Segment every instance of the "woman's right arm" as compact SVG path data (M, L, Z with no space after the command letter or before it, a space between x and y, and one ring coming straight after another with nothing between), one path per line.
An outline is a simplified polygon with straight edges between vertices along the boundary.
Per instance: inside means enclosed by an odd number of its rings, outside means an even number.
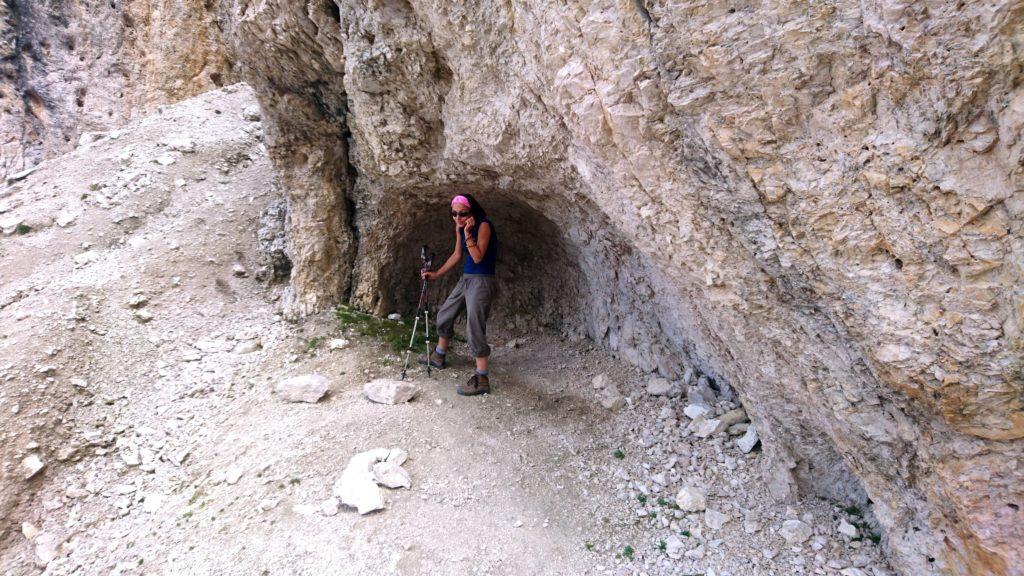
M461 260L462 255L461 248L461 244L459 236L458 226L456 226L455 233L455 243L453 251L449 258L446 261L437 271L429 272L424 272L422 276L423 277L429 280L433 280L444 275L458 264Z

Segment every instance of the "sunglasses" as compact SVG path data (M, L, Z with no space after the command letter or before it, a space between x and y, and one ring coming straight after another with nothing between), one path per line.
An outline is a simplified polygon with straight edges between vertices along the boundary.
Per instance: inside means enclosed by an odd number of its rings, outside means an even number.
M461 212L451 211L450 215L454 218L455 217L460 217L464 218L470 216L472 212Z

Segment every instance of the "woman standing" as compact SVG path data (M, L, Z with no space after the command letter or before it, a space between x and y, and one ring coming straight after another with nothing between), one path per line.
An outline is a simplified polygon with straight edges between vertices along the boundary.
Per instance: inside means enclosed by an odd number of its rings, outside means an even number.
M488 359L491 351L486 339L486 324L491 305L498 292L495 276L495 267L498 245L497 237L492 223L487 219L485 211L470 194L456 196L451 200L450 207L455 226L455 245L452 254L437 271L424 271L421 276L428 280L434 280L442 276L452 269L466 256L462 277L439 310L437 316L438 345L428 357L421 357L419 362L439 368L445 368L449 341L453 334L454 321L462 308L466 308L468 342L476 362L476 370L466 383L458 386L457 393L461 395L476 395L490 392L488 373Z

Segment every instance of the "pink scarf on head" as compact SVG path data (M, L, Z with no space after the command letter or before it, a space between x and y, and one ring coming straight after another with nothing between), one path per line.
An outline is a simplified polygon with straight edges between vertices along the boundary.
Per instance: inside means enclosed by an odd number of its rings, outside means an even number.
M459 204L466 206L467 208L471 208L470 202L465 196L461 195L456 195L451 201L451 206L453 207Z

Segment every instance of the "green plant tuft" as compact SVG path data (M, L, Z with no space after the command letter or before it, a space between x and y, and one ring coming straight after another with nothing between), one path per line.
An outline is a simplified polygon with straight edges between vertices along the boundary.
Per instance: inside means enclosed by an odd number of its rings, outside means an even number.
M387 344L396 352L404 352L409 344L411 326L400 320L391 320L364 313L344 305L337 308L336 315L343 329L351 328L363 335L375 337ZM413 344L413 351L424 350L426 347L426 339L423 333L422 327L418 327Z

